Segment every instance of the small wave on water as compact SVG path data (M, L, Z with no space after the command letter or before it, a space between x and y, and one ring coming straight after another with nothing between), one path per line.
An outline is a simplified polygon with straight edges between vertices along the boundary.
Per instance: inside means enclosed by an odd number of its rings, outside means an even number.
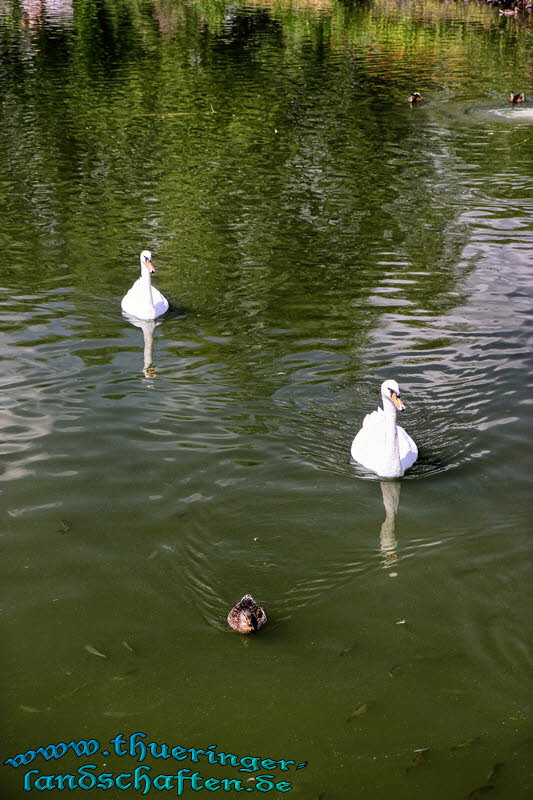
M310 565L291 546L288 553L286 541L267 538L255 529L256 537L243 530L221 540L220 529L215 535L213 528L216 523L220 527L220 518L216 522L206 514L201 515L190 521L180 546L179 577L178 581L187 599L210 627L220 631L230 631L225 619L231 607L248 591L261 603L268 599L269 628L289 619L299 610L325 601L328 595L369 571L381 568L383 558L395 557L394 520L398 501L392 511L385 504L386 522L376 528L376 538L381 548L367 553L348 541L319 563ZM274 569L276 573L276 592L273 597L270 576ZM399 483L391 483L392 491L397 490L399 499ZM215 551L218 558L212 559ZM308 540L307 547L313 546Z
M533 108L523 107L510 107L505 109L498 109L490 110L488 113L496 115L499 117L510 120L514 122L533 122Z
M495 122L495 116L502 124L506 122L530 124L533 120L533 108L528 103L515 105L510 103L508 98L502 99L501 107L495 107L495 103L481 103L451 102L436 104L431 107L432 114L435 118L440 119L446 124L450 122L457 123L466 122L476 124Z

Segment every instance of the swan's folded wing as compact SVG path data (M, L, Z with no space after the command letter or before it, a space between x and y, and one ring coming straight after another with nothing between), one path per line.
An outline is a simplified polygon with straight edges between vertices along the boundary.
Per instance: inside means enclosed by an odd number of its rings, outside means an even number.
M136 305L138 296L141 291L141 279L137 279L133 284L124 297L122 298L121 305L122 310L135 316Z
M403 469L405 470L411 467L417 459L418 455L418 450L414 441L401 426L397 426L399 445L400 459Z
M158 317L168 311L169 303L161 292L152 286L151 288L152 292L152 297L155 310Z
M384 412L380 406L377 410L366 415L363 421L362 428L375 431L381 429L384 424Z
M352 443L351 450L351 455L353 459L367 468L373 471L377 469L376 460L376 454L380 453L384 447L384 413L380 407L377 410L365 416L362 427L357 434Z

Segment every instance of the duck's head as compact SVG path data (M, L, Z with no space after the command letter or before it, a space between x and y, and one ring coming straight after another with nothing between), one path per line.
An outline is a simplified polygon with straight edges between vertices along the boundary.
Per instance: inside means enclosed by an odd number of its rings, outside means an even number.
M422 101L423 99L420 93L416 91L409 95L408 100L409 103L414 103Z
M149 274L155 272L155 268L153 264L152 259L151 252L145 249L140 255L141 273L145 269L147 269Z
M397 410L401 411L405 410L405 405L401 397L399 385L394 379L388 379L381 384L381 394L384 400L391 402L395 406Z

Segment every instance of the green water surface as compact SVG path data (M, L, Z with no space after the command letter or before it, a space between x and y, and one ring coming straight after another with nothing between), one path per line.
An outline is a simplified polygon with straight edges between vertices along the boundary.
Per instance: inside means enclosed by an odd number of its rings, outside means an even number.
M93 763L95 773L130 773L142 762L156 775L196 768L204 778L242 780L229 793L264 790L259 774L290 783L289 795L307 800L451 800L457 799L531 800L533 789L531 761L531 521L533 182L533 41L530 12L507 18L485 4L422 2L227 2L220 0L0 0L0 225L2 601L2 760L53 743L96 739L99 753L0 766L0 787L6 799L27 797L23 778L44 797L69 797L70 791L36 777L69 773ZM379 405L379 384L391 376L399 381L407 408L400 421L419 446L419 460L401 481L381 481L350 461L350 444L365 415ZM109 740L139 732L154 742L278 761L277 766L243 772L238 764L146 757L116 754ZM120 300L138 275L140 250L154 254L154 283L171 302L171 311L156 324L132 324L120 312ZM246 591L265 607L269 624L256 636L240 637L227 627L226 614ZM113 799L143 796L139 787L90 788L88 781L74 792ZM510 107L509 91L525 91L526 104ZM176 796L176 787L150 790L149 796ZM425 99L413 108L405 100L414 89Z

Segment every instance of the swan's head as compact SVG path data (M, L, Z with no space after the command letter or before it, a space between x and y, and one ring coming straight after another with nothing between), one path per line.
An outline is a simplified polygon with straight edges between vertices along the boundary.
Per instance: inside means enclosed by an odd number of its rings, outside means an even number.
M383 382L381 386L381 394L385 401L386 400L393 403L397 410L402 411L405 409L405 405L401 397L399 385L394 379L390 379Z
M155 268L153 264L152 259L151 252L147 250L143 250L140 256L141 271L145 268L151 273L155 272Z

